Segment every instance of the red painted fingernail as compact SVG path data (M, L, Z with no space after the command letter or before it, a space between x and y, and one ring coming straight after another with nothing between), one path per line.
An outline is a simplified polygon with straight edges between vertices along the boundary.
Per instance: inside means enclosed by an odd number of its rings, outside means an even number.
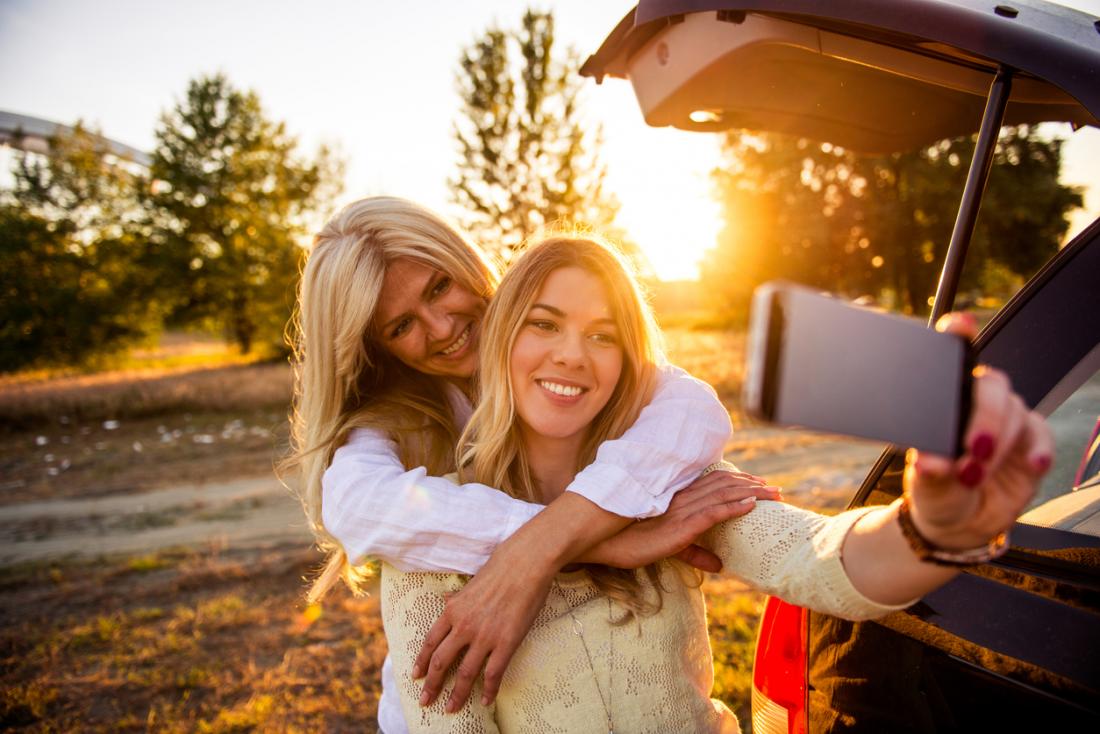
M993 437L988 433L980 433L973 441L971 447L971 453L973 457L981 461L985 461L992 457L995 447L995 443Z
M1047 471L1051 466L1052 460L1049 455L1044 454L1037 457L1033 460L1033 465L1038 472L1043 473Z
M964 321L969 328L975 329L977 326L977 322L976 318L972 313L968 312L961 312L959 315Z
M977 486L982 480L984 473L982 466L976 461L971 460L959 471L958 476L960 482L966 486L973 488Z

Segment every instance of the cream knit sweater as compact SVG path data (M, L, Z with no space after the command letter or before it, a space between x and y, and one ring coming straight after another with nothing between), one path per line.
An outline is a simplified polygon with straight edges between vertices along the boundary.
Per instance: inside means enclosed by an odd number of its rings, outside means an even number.
M583 571L562 574L506 672L495 704L482 707L480 683L476 684L466 707L454 714L444 714L445 694L426 709L418 705L420 685L409 676L413 661L428 630L444 610L444 594L461 589L468 577L456 574L406 573L383 564L381 590L383 620L406 721L411 732L561 732L565 734L608 731L604 703L608 698L615 732L738 732L737 718L721 703L708 698L714 677L702 591L685 583L673 564L665 564L663 606L659 613L616 626L609 622L622 616L622 610L598 593ZM861 508L828 518L781 502L760 501L750 513L715 527L703 542L722 559L725 570L760 590L801 606L850 619L872 618L909 605L884 606L867 599L852 586L841 563L840 548L851 526L871 508ZM591 666L569 611L583 624L583 638L591 657Z

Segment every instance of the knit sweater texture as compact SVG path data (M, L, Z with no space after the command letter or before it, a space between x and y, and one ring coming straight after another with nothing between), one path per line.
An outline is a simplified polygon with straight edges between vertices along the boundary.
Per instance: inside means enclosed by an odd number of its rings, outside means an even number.
M445 595L461 589L469 577L461 575L401 571L384 563L381 582L382 614L406 722L411 732L560 732L564 734L607 732L607 709L616 732L738 732L737 718L723 703L710 699L713 671L703 596L690 573L668 561L662 567L663 604L660 612L615 625L625 611L599 593L584 571L560 574L533 626L506 671L495 703L482 706L480 678L464 708L454 714L444 713L446 694L427 707L418 706L420 683L411 679L412 664L428 631L444 610ZM860 508L828 518L781 502L760 501L750 513L717 525L701 541L722 559L725 571L759 590L801 606L848 619L866 619L881 616L909 605L880 605L854 589L843 567L840 551L846 535L858 519L875 508ZM444 688L448 692L454 683L449 676Z

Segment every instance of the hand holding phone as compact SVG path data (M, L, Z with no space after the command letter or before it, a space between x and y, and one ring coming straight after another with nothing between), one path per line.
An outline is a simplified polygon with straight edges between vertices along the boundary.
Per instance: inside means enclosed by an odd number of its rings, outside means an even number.
M750 320L744 400L746 411L766 421L884 441L951 457L959 457L970 405L971 354L968 342L960 336L936 332L917 320L862 308L796 284L770 281L755 291Z

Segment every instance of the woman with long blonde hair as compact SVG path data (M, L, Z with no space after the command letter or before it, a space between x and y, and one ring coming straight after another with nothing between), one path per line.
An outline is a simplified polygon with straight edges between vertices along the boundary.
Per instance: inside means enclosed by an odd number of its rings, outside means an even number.
M294 361L296 382L290 467L299 473L303 507L320 546L329 553L329 562L309 593L315 601L342 576L355 588L362 579L361 563L372 557L402 569L477 574L450 608L456 631L501 670L521 641L560 567L579 559L635 568L680 551L703 567L716 568L718 559L689 545L694 537L716 520L751 509L737 501L754 495L771 496L758 479L739 474L690 497L707 497L709 505L674 499L722 447L730 432L728 415L709 387L674 367L660 364L634 399L650 398L618 440L605 442L592 464L576 476L564 494L548 506L513 498L485 484L467 483L458 491L440 476L453 469L456 440L469 416L484 311L498 280L491 262L443 219L414 203L391 197L372 197L349 204L319 231L303 272L297 311ZM388 734L405 730L387 658L377 720ZM634 519L659 515L671 509L676 519L639 544L612 537Z
M461 662L453 676L458 697L430 703L449 664L426 663L421 644L435 635L433 623L466 580L461 574L411 573L383 564L382 615L395 663L405 719L414 731L640 731L736 732L737 720L725 706L709 699L712 676L705 612L697 581L669 560L647 566L644 575L594 564L570 570L552 580L553 591L504 676L498 693L478 688L477 667ZM619 437L642 410L660 355L651 315L626 268L607 247L587 239L552 238L531 247L508 272L486 313L479 375L480 401L463 434L455 480L486 482L519 499L551 504L597 454L601 443ZM705 540L733 573L762 590L803 606L850 619L872 618L903 607L949 580L958 571L920 560L905 538L897 517L906 509L924 540L943 548L978 549L1008 528L1027 504L1052 452L1050 433L1041 417L1026 410L999 373L986 369L977 378L967 446L992 443L996 451L975 450L958 464L912 453L907 467L905 499L886 507L864 507L829 518L779 502L762 500L754 511L716 525ZM638 524L621 534L644 536L657 520ZM431 672L422 692L413 669ZM700 481L718 481L728 466L714 465L719 470ZM966 466L980 462L979 482ZM463 705L469 686L480 695ZM947 325L959 332L962 320Z

